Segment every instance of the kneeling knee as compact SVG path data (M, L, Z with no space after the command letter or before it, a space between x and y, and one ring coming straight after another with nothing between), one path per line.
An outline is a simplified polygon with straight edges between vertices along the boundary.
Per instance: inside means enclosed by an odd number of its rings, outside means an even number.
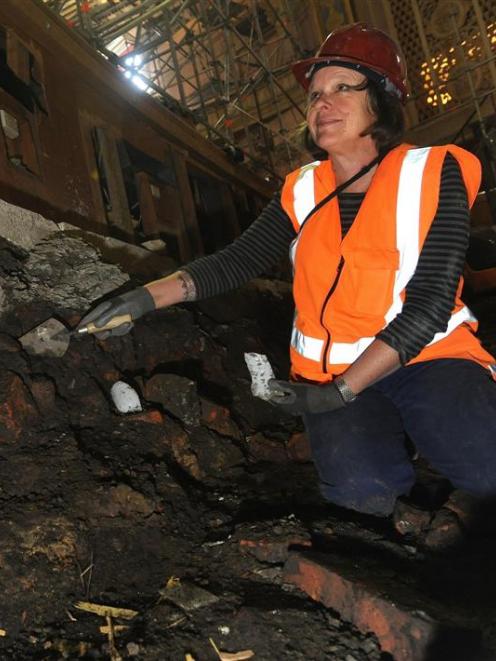
M355 481L351 481L338 487L321 482L321 492L325 499L336 505L362 513L385 517L389 516L393 511L397 497L404 494L404 491L398 492L385 485L377 481L360 483Z

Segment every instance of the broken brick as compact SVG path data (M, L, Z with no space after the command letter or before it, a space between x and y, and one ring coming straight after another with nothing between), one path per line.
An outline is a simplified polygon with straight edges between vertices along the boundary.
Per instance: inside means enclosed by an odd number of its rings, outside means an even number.
M32 401L31 394L21 378L17 374L7 371L0 374L0 391L1 395L0 410L0 439L4 441L13 441L18 439L29 425L38 417L36 409Z
M163 414L159 410L154 409L135 414L129 416L129 420L134 421L143 422L151 424L162 424L164 420Z
M232 419L229 410L204 398L201 398L201 421L210 429L222 435L237 439L240 439L240 431L236 424Z
M307 434L303 432L298 432L293 434L292 435L287 444L287 452L290 459L296 462L306 463L312 460L310 444Z
M164 444L169 448L172 453L173 457L179 466L187 473L196 480L200 480L204 477L204 473L199 464L198 459L191 445L188 437L186 433L178 428L177 425L169 425L164 438Z
M288 462L288 457L285 445L280 440L269 438L262 433L258 433L246 438L249 453L252 458L257 461L263 461L280 464Z
M32 380L30 386L30 390L37 407L41 411L46 415L49 412L54 410L56 406L56 391L55 384L51 380L41 377Z
M361 567L356 563L335 555L291 552L284 568L283 576L285 581L296 585L313 599L338 612L343 619L354 624L361 632L373 632L377 637L382 650L391 654L396 661L421 661L429 657L431 651L443 640L443 658L462 658L458 655L450 656L450 645L457 654L463 648L473 650L479 643L480 634L446 618L442 621L436 612L442 609L437 608L426 598L421 600L404 585L398 585L397 579L392 579L369 568Z

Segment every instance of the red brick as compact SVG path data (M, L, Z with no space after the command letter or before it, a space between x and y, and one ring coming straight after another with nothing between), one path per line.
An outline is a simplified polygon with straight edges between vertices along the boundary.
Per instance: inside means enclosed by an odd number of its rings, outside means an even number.
M268 438L263 433L258 433L251 436L247 437L247 444L250 456L257 461L265 461L278 464L285 463L289 460L285 446L282 441L275 439Z
M31 381L30 390L33 397L39 410L46 414L56 408L56 389L54 384L51 380L41 377Z
M229 410L201 397L201 421L210 429L222 435L238 439L240 438L240 431L236 424L231 418Z
M303 463L310 462L312 458L311 455L311 450L309 440L305 432L297 432L291 436L287 444L287 451L291 460Z
M101 377L107 382L111 385L112 385L121 378L121 374L118 370L114 369L106 369L105 371L101 373Z
M164 437L165 444L169 447L175 460L183 470L196 480L202 480L205 476L204 470L200 467L198 459L189 441L187 434L179 430L177 430L171 434L167 433L166 437Z
M158 410L152 409L154 410L150 410L128 416L128 420L143 422L151 424L163 424L164 418L163 414Z
M434 643L452 638L459 647L466 640L467 644L474 645L477 632L463 629L450 622L440 620L435 613L441 611L424 596L416 594L405 585L397 585L399 580L378 574L377 569L360 568L355 561L328 554L302 554L291 552L284 568L284 580L296 585L313 599L338 612L343 619L352 623L361 631L375 633L383 651L391 654L396 661L422 661L428 657Z
M16 373L6 371L0 377L0 441L15 441L20 437L25 427L31 424L39 417L31 398L31 394L21 378Z

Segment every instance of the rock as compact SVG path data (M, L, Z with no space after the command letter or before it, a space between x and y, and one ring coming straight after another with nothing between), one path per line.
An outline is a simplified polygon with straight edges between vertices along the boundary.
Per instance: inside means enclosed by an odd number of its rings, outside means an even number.
M154 502L147 498L141 493L124 484L119 484L110 488L101 486L93 492L90 499L82 492L80 492L82 496L79 503L79 509L93 520L97 520L102 517L107 517L112 519L127 518L141 518L150 516L155 510L156 506Z
M38 243L50 235L59 231L57 224L32 211L10 204L3 200L0 200L0 236L4 237L16 245L26 250L30 250Z
M245 460L244 456L240 449L229 439L219 436L205 428L199 427L191 430L189 437L190 445L194 452L201 472L205 478L209 478L215 482L229 480L244 473Z
M127 383L123 381L118 381L113 384L110 390L110 394L116 410L120 413L132 413L141 412L142 408L139 396L135 389Z
M128 656L133 657L133 656L137 656L141 653L141 649L139 645L133 642L129 642L126 646L126 649Z
M448 551L455 550L466 537L465 531L457 515L449 509L445 508L441 508L434 516L432 520L428 531L423 539L423 546L433 551Z
M219 601L219 598L211 593L193 584L180 582L174 583L160 590L161 598L172 603L186 611L189 612L211 605Z
M22 348L20 344L16 339L9 335L5 333L0 333L0 352L15 353L20 352Z
M450 510L456 514L458 518L463 524L465 528L477 529L482 525L486 524L488 519L493 519L494 517L491 511L490 517L484 517L484 509L483 499L471 495L461 490L454 490L450 495L447 501L444 503L443 507ZM494 526L490 529L494 530Z
M200 420L200 402L197 392L195 382L184 377L173 374L156 374L144 382L144 397L148 401L160 404L173 415L181 420L187 425L191 426L198 425Z
M397 500L395 506L393 514L393 521L395 529L402 535L410 535L414 537L418 537L428 529L431 518L431 512L420 509L408 503L401 500Z
M58 319L50 318L36 326L22 336L18 338L25 352L31 355L36 355L61 358L66 352L69 342L69 338L66 327Z
M130 278L114 265L102 263L99 252L80 239L70 238L59 232L46 238L34 246L26 260L19 264L19 275L4 275L2 283L9 295L9 308L19 304L40 301L50 304L52 311L63 310L72 310L85 311L98 299L127 282ZM29 287L25 286L24 282L29 282Z
M284 563L288 558L291 546L302 546L311 547L311 542L309 536L293 536L295 535L276 540L270 539L242 539L239 543L242 550L257 558L259 561L276 564Z

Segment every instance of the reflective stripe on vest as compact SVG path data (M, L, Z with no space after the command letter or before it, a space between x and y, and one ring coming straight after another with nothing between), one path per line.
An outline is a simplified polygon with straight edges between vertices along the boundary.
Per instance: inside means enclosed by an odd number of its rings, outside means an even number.
M420 254L419 247L421 204L421 193L424 170L431 147L409 149L404 156L400 173L396 209L396 242L399 255L399 266L395 278L392 303L385 315L386 327L403 309L403 292L415 272ZM294 186L294 211L297 222L300 226L308 214L318 201L315 200L315 191L314 170L321 162L317 162L303 168ZM329 363L339 365L353 363L374 340L374 337L364 337L352 343L332 342L330 348ZM296 352L306 358L315 361L321 361L324 340L305 335L294 326L291 339L291 345ZM464 306L451 316L446 331L436 333L428 346L433 344L448 336L454 329L464 322L476 322L475 318L468 307ZM290 252L291 260L295 265L295 254L299 237L299 233L291 246Z
M291 346L301 355L312 360L320 361L324 340L307 336L306 336L295 327L293 327L291 339Z
M315 198L314 179L314 169L320 165L321 161L316 161L301 168L298 178L294 186L294 211L299 227L318 202ZM289 256L294 267L295 261L295 254L300 235L298 233L296 237L292 242L290 246Z

